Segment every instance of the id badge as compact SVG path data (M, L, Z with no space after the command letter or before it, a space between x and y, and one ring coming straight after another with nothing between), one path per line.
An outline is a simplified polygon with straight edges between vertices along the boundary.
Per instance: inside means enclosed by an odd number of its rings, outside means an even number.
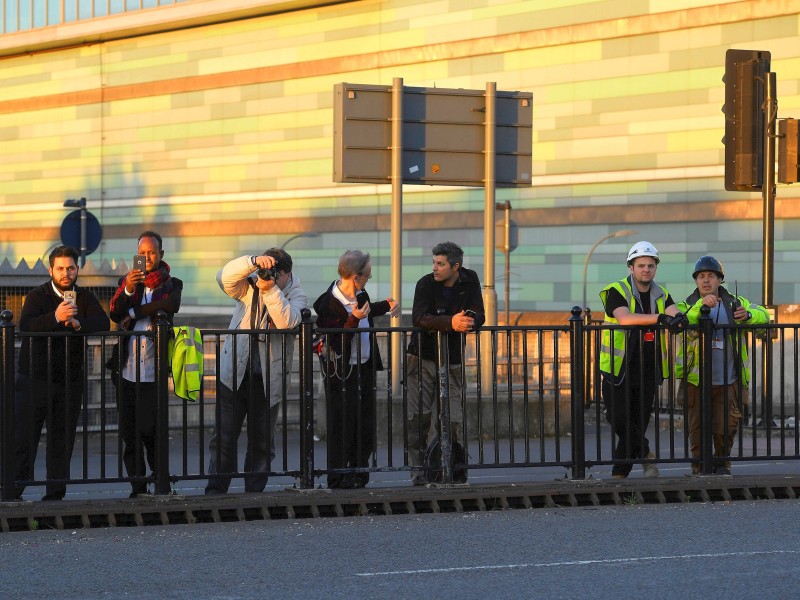
M723 340L719 339L714 339L712 342L712 349L716 349L721 350L723 349Z
M644 333L643 338L645 342L654 342L655 340L655 332L651 331L648 331Z

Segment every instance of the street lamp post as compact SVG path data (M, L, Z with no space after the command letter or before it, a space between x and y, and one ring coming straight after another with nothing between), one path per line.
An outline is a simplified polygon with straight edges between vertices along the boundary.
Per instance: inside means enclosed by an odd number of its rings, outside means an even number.
M283 243L280 247L280 249L284 249L289 243L296 239L304 237L311 238L315 238L320 236L319 232L313 231L308 231L310 232L305 232L294 235L290 237L286 240Z
M599 239L591 248L586 257L583 272L583 302L582 306L584 309L588 308L587 303L587 274L589 262L592 255L598 246L605 241L609 239L629 236L638 233L634 230L626 229L624 230L620 230L607 235Z

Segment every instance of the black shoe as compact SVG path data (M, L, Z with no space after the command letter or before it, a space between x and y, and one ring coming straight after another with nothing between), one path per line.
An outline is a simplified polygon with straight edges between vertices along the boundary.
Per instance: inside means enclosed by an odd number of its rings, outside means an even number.
M714 472L715 475L726 475L730 476L731 474L731 468L724 465L720 465L715 467Z

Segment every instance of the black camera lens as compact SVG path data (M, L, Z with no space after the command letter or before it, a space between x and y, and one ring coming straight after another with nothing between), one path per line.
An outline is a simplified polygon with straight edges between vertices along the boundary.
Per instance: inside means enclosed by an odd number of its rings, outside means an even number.
M257 274L259 278L266 281L275 280L277 279L277 269L273 267L274 268L262 268L258 269Z

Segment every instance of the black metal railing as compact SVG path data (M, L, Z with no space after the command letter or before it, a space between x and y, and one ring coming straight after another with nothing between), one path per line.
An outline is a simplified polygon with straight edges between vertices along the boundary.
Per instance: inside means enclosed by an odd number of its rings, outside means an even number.
M254 331L204 330L204 381L196 403L179 399L171 391L167 346L171 328L165 318L157 318L153 332L112 332L83 336L84 367L78 430L70 476L55 483L90 484L149 483L156 494L168 494L177 482L208 480L209 438L218 421L222 336L251 334L281 339L281 364L294 364L278 378L281 400L275 419L275 455L268 476L293 478L301 489L309 489L331 475L371 477L392 472L454 486L466 469L476 481L490 475L524 480L561 473L572 479L583 479L593 469L649 463L645 456L614 457L615 440L603 402L599 366L602 333L608 329L616 336L643 336L641 328L610 326L591 321L576 306L564 326L483 327L482 331L459 336L461 362L447 367L447 344L439 342L432 383L422 378L422 369L410 372L409 347L414 336L429 335L414 328L373 328L365 331L383 359L383 371L370 361L361 363L366 347L354 336L354 356L332 356L330 344L316 355L314 342L324 336L353 334L351 329L318 329L307 310L298 329ZM736 333L722 342L748 348L749 387L739 386L720 400L726 415L735 402L744 415L733 428L727 421L716 434L712 415L711 338L714 327L704 314L701 324L677 335L665 333L668 376L657 390L644 432L659 467L689 466L701 474L711 474L721 461L737 464L752 461L782 461L800 458L797 325L718 325ZM155 344L156 433L155 474L129 476L123 464L115 391L107 364L114 343L126 343L130 337L151 337ZM16 431L31 424L21 422L15 402L16 346L22 338L43 335L16 331L10 311L3 312L0 324L0 498L14 501L20 486L39 486L54 483L44 470L47 452L39 451L34 476L18 478L15 460ZM354 428L330 421L343 396L321 372L326 361L338 362L341 369L355 372L354 383L367 382L370 394L355 394L361 403L349 415L361 436L351 444L359 458L331 465L331 448L342 439L330 439ZM676 357L694 342L699 339L699 390L700 454L693 456L688 428L687 375L675 378ZM421 432L422 422L411 420L409 393L433 385L432 431ZM240 467L248 446L238 442L234 449L236 469L216 474L239 479L253 473ZM435 462L427 454L428 446L409 448L411 434L440 438ZM714 435L736 438L725 456L714 454ZM628 394L635 383L628 379L612 393ZM401 353L400 374L392 371L395 352ZM626 364L646 356L627 353ZM390 334L400 335L400 346L393 347ZM455 462L456 444L463 446L463 455Z

